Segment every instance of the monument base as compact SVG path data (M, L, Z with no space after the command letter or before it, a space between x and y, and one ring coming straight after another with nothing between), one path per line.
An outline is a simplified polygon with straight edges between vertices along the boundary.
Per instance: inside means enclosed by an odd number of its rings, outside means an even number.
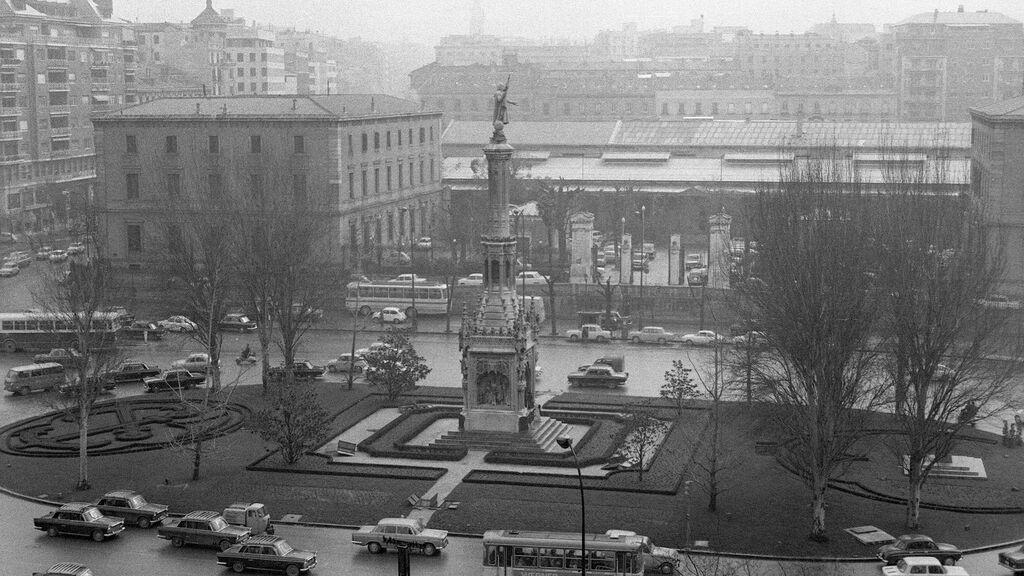
M523 409L517 412L513 412L506 410L492 410L475 409L463 412L465 430L470 431L508 432L513 433L519 432L519 426L520 418L529 414L529 410Z

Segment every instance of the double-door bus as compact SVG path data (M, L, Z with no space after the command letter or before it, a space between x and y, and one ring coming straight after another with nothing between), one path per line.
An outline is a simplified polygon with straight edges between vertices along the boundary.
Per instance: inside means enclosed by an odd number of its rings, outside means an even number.
M74 347L78 344L76 334L72 325L67 322L68 318L66 314L37 311L0 313L0 351L13 353L19 350L28 351L48 351L54 348ZM100 347L115 340L123 325L123 312L98 312L93 315L91 329L94 335L93 346Z
M353 282L347 286L346 307L350 312L358 312L362 315L368 315L385 307L396 307L406 312L407 316L420 315L444 315L447 311L449 292L445 284L415 282L415 300L413 296L413 288L410 283L383 282L379 283Z
M582 567L586 566L586 573L605 576L641 576L645 569L643 543L638 539L622 539L602 534L585 534L586 550L584 555L580 533L566 532L491 530L484 533L483 574L498 576L520 576L579 575Z

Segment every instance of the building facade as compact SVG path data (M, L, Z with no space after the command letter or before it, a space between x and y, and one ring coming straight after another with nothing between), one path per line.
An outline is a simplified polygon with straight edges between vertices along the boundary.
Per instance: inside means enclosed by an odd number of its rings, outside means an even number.
M993 240L1004 248L1005 274L1001 289L1019 300L1024 294L1024 184L1024 167L1019 159L1024 157L1024 96L972 109L972 177L977 196L983 200L988 222L992 228Z
M136 44L132 28L112 18L112 2L52 2L29 0L0 0L0 230L38 230L82 212L95 179L95 143L90 116L136 101Z
M167 211L170 199L181 193L215 194L227 187L251 188L256 185L329 210L338 219L331 238L327 239L338 261L347 264L366 257L367 251L402 247L418 236L428 235L444 216L441 190L440 113L420 110L419 104L383 95L337 95L329 96L261 96L158 99L95 120L100 151L99 186L100 239L113 262L130 267L160 260L166 249L166 239L161 237L160 219Z

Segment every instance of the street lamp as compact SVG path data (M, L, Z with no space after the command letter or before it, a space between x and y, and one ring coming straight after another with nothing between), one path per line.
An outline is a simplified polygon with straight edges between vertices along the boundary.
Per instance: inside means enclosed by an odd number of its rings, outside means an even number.
M523 214L523 208L521 207L513 210L512 212L515 217L517 238L516 243L518 248L519 244L519 238L523 236L523 232L521 224L521 218ZM522 293L520 294L522 310L524 314L526 309L525 303L526 291L526 275L522 273ZM525 260L519 260L523 263L521 272L525 270ZM517 256L524 257L524 256L518 254L518 249L517 250Z
M347 382L349 391L353 389L354 375L354 369L356 345L356 340L358 329L360 303L359 299L361 290L361 279L357 277L356 284L356 301L353 316L352 334L350 356L348 371Z
M643 325L644 301L644 285L645 271L647 267L647 258L645 244L645 220L646 206L642 205L639 213L641 220L641 254L640 287L639 296L640 304L638 318L638 329L642 331Z
M685 533L684 548L689 550L690 542L690 522L691 516L690 509L691 511L690 494L690 486L693 481L691 480L684 481L684 496L686 508L685 515Z
M412 272L410 276L411 290L411 307L412 313L411 324L414 331L417 329L417 321L418 315L416 307L416 295L415 280L416 276L415 259L415 243L412 237L412 224L410 220L410 225L409 229L410 265ZM410 210L404 206L399 209L402 216L402 227L404 233L404 226L407 212Z
M586 545L586 531L584 491L582 479L582 475L577 456L573 446L573 439L569 437L561 436L555 439L559 447L570 450L577 470L578 476L581 507L581 564L582 576L586 576L586 566L587 562Z

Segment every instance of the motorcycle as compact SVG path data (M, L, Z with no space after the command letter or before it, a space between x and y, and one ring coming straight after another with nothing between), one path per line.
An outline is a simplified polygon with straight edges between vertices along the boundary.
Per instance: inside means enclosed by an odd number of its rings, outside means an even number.
M240 355L241 356L236 357L235 361L237 365L242 365L244 364L249 365L257 363L258 359L255 354L250 353L249 355L244 357Z

